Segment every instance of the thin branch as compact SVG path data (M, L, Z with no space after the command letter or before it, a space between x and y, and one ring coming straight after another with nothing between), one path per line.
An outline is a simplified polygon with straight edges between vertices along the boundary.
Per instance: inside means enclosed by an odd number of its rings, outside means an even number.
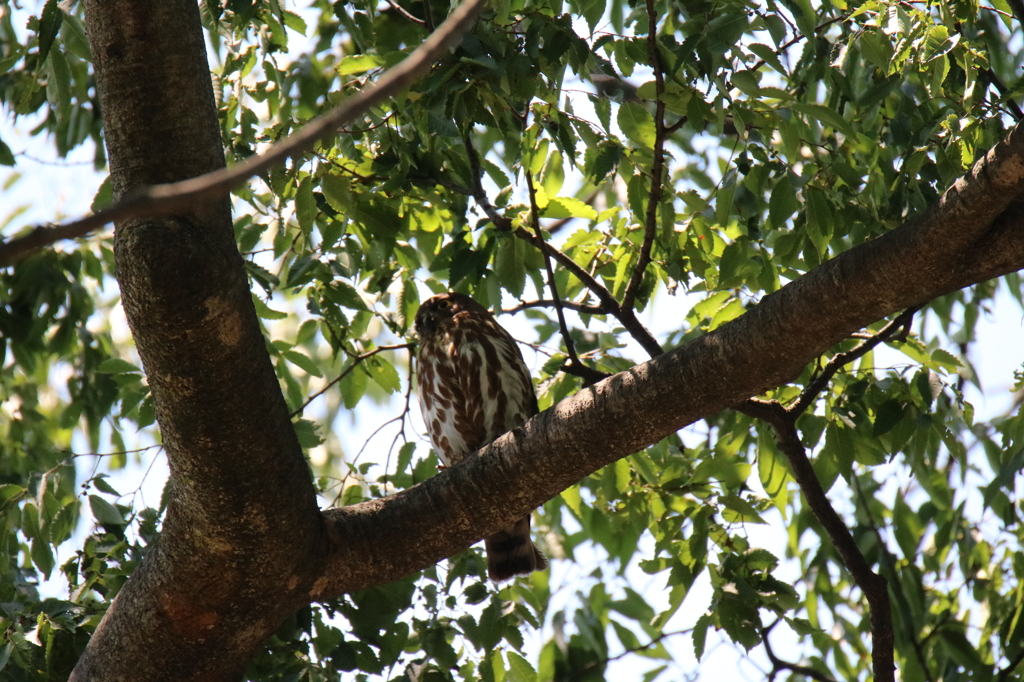
M769 680L774 679L775 675L781 670L788 670L794 673L817 680L820 682L835 682L831 677L816 670L810 667L792 663L778 658L772 650L768 636L770 632L782 619L780 618L770 625L762 630L762 641L764 645L767 657L772 664L773 668L769 675Z
M898 605L897 611L909 612L909 606L897 574L896 563L881 532L872 512L869 501L861 485L858 477L854 476L851 481L868 520L868 525L875 537L880 549L878 562L881 572L887 577ZM931 673L926 655L922 647L923 641L918 639L916 629L911 626L906 629L911 644L919 664L927 682L935 682ZM934 634L939 630L937 625L929 635Z
M624 310L632 311L647 267L651 261L651 254L657 231L659 207L661 201L664 164L664 146L666 137L664 90L664 77L659 46L657 40L657 24L658 16L654 6L654 0L645 0L648 17L648 27L647 46L655 81L656 100L655 105L655 131L654 156L651 175L651 186L645 219L644 236L638 259L624 293L621 305Z
M806 387L794 404L787 408L776 401L749 399L735 408L743 413L766 421L775 431L780 448L787 458L794 476L809 506L828 535L846 567L865 596L869 604L873 644L873 671L877 682L889 682L894 679L894 638L887 580L873 571L857 545L846 525L830 503L806 454L795 425L796 420L813 402L841 367L861 357L902 330L904 336L920 305L904 311L871 337L864 340L850 351L838 354L829 361L818 376Z
M575 344L568 329L548 249L542 249L548 282L561 332L569 360L570 367L575 371L571 372L578 376L583 376L585 386L590 386L605 378L606 374L588 367L581 362L575 350ZM525 174L530 201L530 211L531 221L537 241L546 246L540 226L539 211L536 201L536 194L532 173L526 169Z
M309 151L322 139L335 134L342 125L351 122L373 107L390 99L415 82L452 47L473 22L488 0L468 0L452 12L448 19L405 59L390 69L375 83L342 101L336 108L314 119L291 135L270 147L267 151L232 166L179 182L152 186L128 193L113 205L90 216L67 224L38 226L25 235L0 244L0 267L5 267L34 251L62 240L82 237L109 223L139 218L182 213L216 197L223 196L253 176L282 164L287 159Z
M846 525L829 501L800 440L795 425L796 416L776 401L748 400L735 408L745 414L762 419L773 427L781 450L786 456L795 479L816 518L828 535L848 571L867 599L869 607L873 645L872 661L875 682L894 682L894 637L887 581L872 570Z
M504 314L514 314L526 309L542 307L552 307L556 305L560 305L575 312L593 315L604 315L609 312L602 306L595 306L567 301L558 301L542 299L534 301L522 302L508 309L502 309L500 312Z
M387 3L396 11L408 20L417 24L425 26L427 22L414 16L402 7L394 0L386 0Z
M409 415L410 410L413 380L415 373L415 369L416 353L410 348L408 383L404 400L404 406L400 418L400 429L393 439L389 449L384 471L383 482L386 486L388 482L388 471L390 464L390 459L399 438L401 437L405 443L409 440L405 437L406 423L406 419Z
M527 241L552 258L573 275L600 300L600 307L617 319L634 339L653 357L661 354L663 350L653 336L639 321L632 310L624 310L608 289L601 284L583 267L576 263L573 259L522 227L514 227L510 219L501 215L491 203L483 189L481 179L482 171L478 155L467 135L465 143L474 181L474 197L498 230L510 232L517 237Z
M431 31L435 31L435 25L431 11L430 0L422 0L423 11L426 28Z
M598 667L604 666L611 662L621 659L638 652L645 651L657 645L666 638L682 634L687 634L693 632L692 627L678 630L662 633L647 643L627 649L621 653L604 659L599 661L592 661L579 670L571 672L571 679L578 679L584 676L590 671Z
M339 382L349 374L363 361L383 351L402 349L411 349L415 345L411 343L399 344L380 346L372 350L365 353L352 355L353 363L338 376L321 389L312 395L301 405L297 409L290 413L289 417L293 418L301 414L308 405L327 391Z
M1024 27L1024 0L1007 0L1007 1L1018 23L1022 27Z
M799 416L811 405L841 367L854 361L866 354L882 343L890 339L898 330L907 328L920 306L907 309L875 334L869 337L849 351L837 354L830 359L821 372L801 393L797 400L786 410L794 419Z

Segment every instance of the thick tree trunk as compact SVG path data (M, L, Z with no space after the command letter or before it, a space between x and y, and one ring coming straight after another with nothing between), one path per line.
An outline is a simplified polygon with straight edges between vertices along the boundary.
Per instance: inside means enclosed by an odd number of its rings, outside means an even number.
M160 539L117 597L73 673L74 680L232 679L238 677L257 646L290 612L307 601L311 580L321 570L314 554L321 543L322 527L310 474L295 437L254 310L242 259L235 246L228 198L224 197L188 215L131 221L116 225L115 256L124 309L150 384L171 472L169 503ZM119 196L140 186L183 180L225 165L202 30L196 0L96 0L86 2L86 18L104 121L113 188Z
M251 302L242 260L235 247L226 198L188 215L117 224L115 251L124 307L152 388L171 471L171 497L161 538L119 594L75 669L74 680L217 680L238 678L251 654L284 617L308 601L393 580L447 556L501 527L600 467L655 442L687 424L788 381L829 346L875 320L956 289L1024 267L1024 211L1013 201L1024 194L1024 132L1016 131L927 215L821 266L714 333L580 392L482 451L426 483L385 499L319 514L307 467L293 433ZM115 190L121 195L141 185L189 178L223 165L198 9L192 0L86 0L86 14Z

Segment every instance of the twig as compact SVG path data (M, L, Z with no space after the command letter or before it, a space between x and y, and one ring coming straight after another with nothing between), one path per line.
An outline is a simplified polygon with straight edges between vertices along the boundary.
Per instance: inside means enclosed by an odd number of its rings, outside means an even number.
M322 395L350 373L363 361L383 351L402 349L411 349L415 345L411 343L399 344L380 346L372 350L362 354L352 354L353 363L338 376L321 389L312 395L301 405L289 415L290 419L298 415L313 401Z
M773 628L782 620L780 616L774 623L763 629L761 634L767 657L772 664L773 668L769 675L769 680L773 680L780 670L788 670L794 673L817 680L820 682L835 682L831 677L816 670L810 667L788 662L778 658L774 653L771 647L768 635Z
M581 313L595 315L603 315L609 312L602 306L595 306L567 301L561 301L547 300L543 299L534 301L522 302L508 309L503 309L499 312L506 314L514 314L526 309L542 307L551 307L559 304L565 308Z
M693 628L687 628L674 631L664 632L659 635L646 644L641 645L627 649L621 653L611 657L598 661L592 661L579 670L571 672L571 679L578 679L582 677L587 673L595 668L606 665L611 662L621 659L632 654L652 648L658 644L666 638L682 634L687 634L692 632Z
M797 400L786 410L794 419L802 414L813 402L841 367L858 359L892 337L896 331L908 327L920 306L906 310L886 325L876 334L869 337L850 351L839 353L830 359L821 372L801 393Z
M855 476L852 481L854 488L862 506L870 528L878 543L880 557L878 563L882 573L886 575L892 587L894 595L899 605L906 608L902 612L909 612L909 605L897 575L895 561L888 549L888 546L881 534L877 523L871 510L868 498L860 484L859 478ZM907 634L917 659L925 678L926 682L935 682L931 673L926 656L922 648L923 642L918 640L913 624L905 623ZM937 628L930 634L935 634Z
M181 213L212 199L224 195L251 177L281 164L286 160L312 149L319 140L335 133L341 125L351 122L373 107L386 101L414 83L453 45L474 20L488 0L468 0L452 12L448 19L405 59L390 69L375 83L342 101L336 108L314 119L291 135L270 147L267 151L232 166L179 182L152 186L128 193L113 205L92 215L67 224L38 226L25 235L0 245L0 267L5 267L34 251L61 240L81 237L109 223L144 217Z
M624 310L633 311L635 304L635 300L643 279L647 267L651 261L651 254L657 232L658 212L662 191L662 178L664 167L664 146L666 137L664 92L664 78L659 47L657 41L657 15L654 5L654 0L646 0L646 7L648 15L648 27L647 46L655 81L656 100L655 105L655 131L654 156L651 177L651 185L645 219L644 236L638 259L624 293L621 305Z
M405 18L417 24L425 26L427 22L416 17L403 8L394 0L386 0L391 7Z
M514 227L510 219L500 214L490 202L482 186L481 178L482 170L476 150L467 135L465 142L468 160L471 167L474 184L473 196L498 230L508 232L532 244L544 254L552 258L572 274L599 299L604 310L615 317L638 343L653 357L662 353L662 348L647 329L639 321L632 310L625 310L606 287L599 283L597 279L570 257L522 227Z
M574 343L565 320L564 311L558 290L548 249L542 249L548 282L561 332L569 360L569 366L574 370L573 374L584 377L584 386L590 386L605 378L605 373L589 368L581 362L576 352ZM532 173L526 169L525 174L530 201L530 209L531 221L537 241L546 246L540 226L539 211L536 201L536 193Z
M406 422L410 409L413 380L415 373L415 367L416 353L410 348L408 383L405 395L405 403L401 414L399 418L401 425L399 430L396 434L389 449L383 476L383 482L386 486L388 482L388 471L390 463L390 458L399 437L403 438L406 443L408 439L405 436Z
M428 30L433 31L435 30L435 26L432 15L430 3L430 0L422 0L425 25Z

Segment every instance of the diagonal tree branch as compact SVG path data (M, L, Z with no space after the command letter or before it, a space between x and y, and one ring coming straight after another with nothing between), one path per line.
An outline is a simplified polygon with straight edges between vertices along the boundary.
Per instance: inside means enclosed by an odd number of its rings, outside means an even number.
M597 297L604 312L616 318L633 338L638 342L652 358L664 352L654 337L637 318L631 309L624 309L606 287L570 257L522 227L513 228L512 221L498 212L490 202L484 191L480 180L482 173L478 155L467 136L466 141L467 154L474 178L473 196L497 229L509 232L531 243L543 253L548 255L579 279L581 283Z
M342 101L338 106L313 120L263 153L232 166L179 182L140 188L129 193L113 205L85 218L62 225L49 225L36 227L25 235L0 244L0 267L6 267L36 250L62 240L82 237L107 224L137 218L173 215L187 212L216 197L223 196L255 175L283 164L287 159L311 150L317 142L337 132L339 127L354 120L373 107L390 99L415 82L454 45L475 19L487 0L467 0L454 10L447 20L404 60L390 69L374 84Z
M894 638L887 580L871 569L845 524L829 501L806 454L795 426L796 419L816 400L840 368L858 359L894 335L898 330L907 329L920 306L912 306L883 327L879 332L867 338L850 351L837 354L829 361L823 370L802 392L796 402L787 408L775 401L749 399L737 407L739 411L767 422L773 427L781 449L788 459L795 478L818 521L825 529L842 560L869 603L873 643L873 666L876 679L885 681L894 679ZM764 641L773 665L778 665L765 636Z
M762 630L761 635L762 641L764 645L766 654L773 667L768 676L769 680L774 680L778 672L782 670L788 670L799 675L823 682L834 682L833 678L818 671L813 668L785 661L777 657L772 648L769 639L770 632L782 619L781 617L773 623Z
M873 571L861 552L848 528L830 503L807 456L794 424L794 417L777 401L758 401L748 400L737 408L743 413L765 420L775 430L780 448L787 458L794 476L813 513L828 535L846 567L865 596L869 604L873 646L872 659L874 678L879 682L894 682L894 637L887 581Z
M949 191L937 206L895 230L841 254L761 300L755 308L702 337L583 390L428 481L390 497L324 513L330 549L326 568L310 593L316 600L401 577L453 554L535 508L581 478L692 423L792 380L812 361L831 346L877 320L961 288L1024 268L1024 202L1013 203L1024 191L1014 178L1024 171L1024 135L1019 127L989 153L987 160ZM879 595L883 580L868 577L872 595ZM785 414L782 406L762 410L770 418ZM993 202L1006 210L995 219L989 215ZM861 556L857 575L866 565ZM403 551L390 551L397 541Z

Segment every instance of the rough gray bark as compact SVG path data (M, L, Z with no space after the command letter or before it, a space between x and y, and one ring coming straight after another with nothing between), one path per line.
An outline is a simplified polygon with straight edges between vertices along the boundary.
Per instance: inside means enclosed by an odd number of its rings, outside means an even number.
M241 256L235 246L228 198L222 197L187 215L126 221L115 226L115 256L124 309L150 384L171 472L170 499L160 540L119 594L77 665L74 680L237 679L258 644L308 597L310 582L320 571L322 526L309 471L296 439L255 315ZM194 0L97 0L86 2L86 21L94 57L98 93L103 112L113 189L119 196L137 187L193 177L225 165L198 9Z
M310 600L391 581L462 549L604 465L640 449L690 423L788 381L828 347L875 320L965 286L1024 267L1024 220L1018 198L1024 194L1024 134L1018 129L929 213L901 228L829 261L714 333L581 391L471 458L419 486L387 498L321 514L253 310L242 261L234 244L226 198L183 216L118 223L114 248L125 310L150 382L171 469L172 495L160 540L123 588L75 669L75 680L237 679L254 650L284 617ZM197 9L191 0L137 3L126 0L86 0L86 13L115 191L196 176L223 164Z

